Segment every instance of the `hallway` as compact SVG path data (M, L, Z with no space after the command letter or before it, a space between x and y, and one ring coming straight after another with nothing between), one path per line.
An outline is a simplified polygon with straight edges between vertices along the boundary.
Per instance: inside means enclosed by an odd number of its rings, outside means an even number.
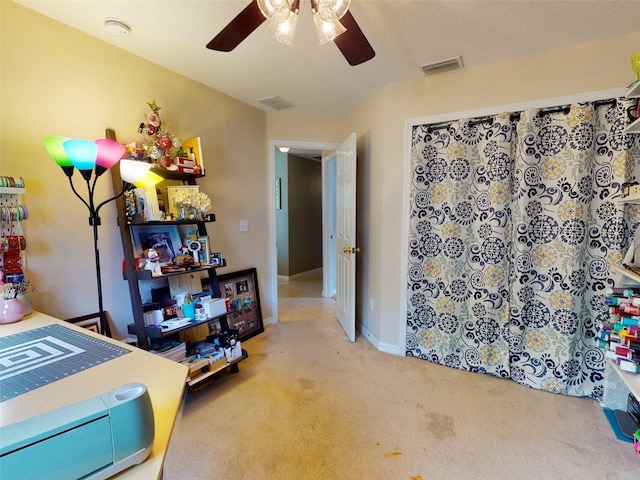
M335 308L335 300L332 298L326 298L322 297L322 270L318 269L297 278L287 281L278 279L278 322L290 322L310 320L318 320L320 321L336 319Z

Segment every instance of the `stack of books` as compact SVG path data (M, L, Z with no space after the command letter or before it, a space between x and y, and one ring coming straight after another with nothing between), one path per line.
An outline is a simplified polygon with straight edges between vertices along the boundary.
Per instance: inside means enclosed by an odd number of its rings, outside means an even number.
M622 370L633 373L638 373L640 369L640 288L611 288L606 291L605 303L609 306L610 320L603 322L600 327L599 347L605 350L605 357L614 360Z
M150 352L171 360L179 362L183 361L186 357L186 346L185 342L182 342L170 340L162 340L162 341L152 344L150 348Z

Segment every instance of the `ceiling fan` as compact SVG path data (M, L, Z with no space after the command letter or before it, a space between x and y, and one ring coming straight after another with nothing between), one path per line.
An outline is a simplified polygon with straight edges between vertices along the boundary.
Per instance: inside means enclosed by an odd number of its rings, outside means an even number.
M300 0L253 0L244 9L207 44L207 49L226 52L230 52L236 47L264 22L268 20L269 24L267 31L279 41L291 45L299 10ZM337 46L350 65L355 66L370 60L375 56L375 52L366 37L349 11L350 0L310 0L312 12L320 45L332 40Z

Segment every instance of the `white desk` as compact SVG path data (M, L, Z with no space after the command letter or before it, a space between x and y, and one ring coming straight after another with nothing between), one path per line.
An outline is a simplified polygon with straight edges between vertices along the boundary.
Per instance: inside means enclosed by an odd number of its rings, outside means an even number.
M0 426L22 421L28 418L54 410L62 406L71 404L103 394L126 383L137 382L146 385L153 406L155 426L155 435L151 453L145 462L122 472L115 477L119 480L142 479L162 479L163 464L176 417L180 407L188 370L186 366L157 356L115 340L95 334L89 331L38 312L34 313L19 322L0 326L0 337L10 335L56 323L115 344L132 351L122 356L10 399L0 404Z
M613 360L608 360L605 367L605 383L602 406L609 409L627 411L627 399L630 392L640 401L640 374L633 374L620 369Z

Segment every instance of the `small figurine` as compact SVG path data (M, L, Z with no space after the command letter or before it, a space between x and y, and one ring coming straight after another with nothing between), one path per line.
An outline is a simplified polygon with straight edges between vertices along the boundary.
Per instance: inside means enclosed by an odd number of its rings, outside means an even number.
M160 259L160 253L155 249L151 248L144 251L143 255L146 261L144 269L151 271L153 277L162 276L161 266L159 261Z
M173 261L175 265L181 268L190 268L196 266L194 260L192 256L188 254L183 254L176 256Z

